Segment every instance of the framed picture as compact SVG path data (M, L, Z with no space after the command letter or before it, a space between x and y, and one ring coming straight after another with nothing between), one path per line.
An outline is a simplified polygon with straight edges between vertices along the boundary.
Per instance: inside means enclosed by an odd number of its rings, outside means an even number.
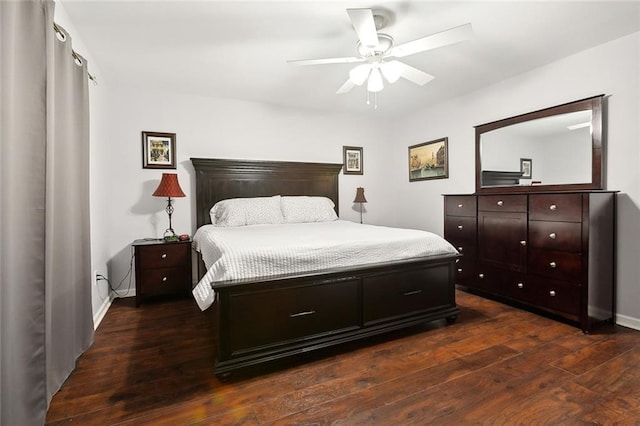
M520 170L522 174L521 178L527 179L531 179L532 177L532 160L527 158L521 158L520 161Z
M343 146L343 172L346 176L348 174L355 175L363 175L363 148L359 147Z
M435 179L448 178L448 139L447 137L427 142L409 147L409 182L415 181Z
M176 133L163 133L142 131L143 164L143 168L148 169L176 169Z

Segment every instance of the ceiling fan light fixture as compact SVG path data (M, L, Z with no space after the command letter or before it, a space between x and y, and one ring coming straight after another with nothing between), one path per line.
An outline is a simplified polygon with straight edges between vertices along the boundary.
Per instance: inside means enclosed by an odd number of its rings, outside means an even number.
M394 60L389 62L385 62L380 65L380 69L383 75L388 82L392 84L398 81L401 76L402 72L401 65L398 61Z
M377 67L373 67L371 71L368 81L367 90L375 93L383 90L384 86L381 73Z
M359 86L363 85L369 76L371 70L371 66L368 64L362 64L353 68L349 73L350 80L355 84Z

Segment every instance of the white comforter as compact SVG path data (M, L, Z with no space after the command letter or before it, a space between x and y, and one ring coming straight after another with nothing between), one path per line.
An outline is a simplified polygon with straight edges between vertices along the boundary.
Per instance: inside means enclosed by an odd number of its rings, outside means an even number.
M311 271L413 258L433 255L458 253L454 247L442 238L432 233L424 231L358 224L339 220L331 222L270 225L259 225L225 228L206 225L198 229L194 237L194 248L201 253L208 271L194 289L193 294L201 309L205 310L214 302L215 294L211 284L220 281Z

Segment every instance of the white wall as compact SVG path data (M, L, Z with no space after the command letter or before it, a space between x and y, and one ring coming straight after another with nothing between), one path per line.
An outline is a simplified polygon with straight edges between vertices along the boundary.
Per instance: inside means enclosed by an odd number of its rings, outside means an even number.
M638 287L640 242L640 143L640 32L588 50L492 86L418 112L396 124L392 170L406 167L405 151L408 146L419 142L449 136L449 180L409 182L405 176L393 175L397 196L394 203L398 207L396 224L400 226L416 226L443 232L443 193L472 193L475 189L475 155L474 126L504 118L600 94L606 94L607 118L607 189L621 191L618 197L617 284L617 323L640 329L640 285Z
M317 113L236 100L203 97L159 91L146 91L129 88L110 90L110 125L108 131L108 151L100 160L112 166L109 181L100 192L108 199L110 264L109 277L117 283L127 274L131 257L130 243L137 238L161 237L169 222L165 211L166 199L151 196L160 180L162 170L142 169L141 131L148 131L176 133L177 147L177 171L180 183L187 197L175 200L172 221L175 232L193 234L195 230L195 181L194 172L189 159L193 157L249 159L343 163L343 145L363 147L364 175L340 176L340 218L359 222L359 211L352 202L358 186L363 186L368 200L364 221L370 223L384 223L395 210L387 200L392 197L393 189L384 175L390 150L389 139L386 135L388 124L372 120L369 115L361 117Z
M92 269L106 276L107 264L111 256L108 237L110 226L110 220L108 214L108 199L101 195L109 183L110 165L101 160L109 150L108 130L110 123L108 115L107 98L109 92L98 63L93 57L72 23L63 6L60 2L56 2L54 21L65 28L71 37L74 50L87 60L89 72L98 79L100 85L95 85L89 80L90 116L90 189L91 254ZM96 327L104 315L111 301L107 281L92 281L86 284L92 286L92 305L94 321Z

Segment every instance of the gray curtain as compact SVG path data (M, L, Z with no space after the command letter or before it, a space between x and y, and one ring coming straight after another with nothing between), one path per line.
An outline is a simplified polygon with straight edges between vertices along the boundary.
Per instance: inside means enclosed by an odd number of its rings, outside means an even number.
M58 40L53 29L54 2L50 0L0 1L0 307L0 425L34 425L43 424L50 399L74 368L77 357L92 344L93 337L89 221L89 111L86 61L79 57L81 67L75 63L68 34L65 43Z

